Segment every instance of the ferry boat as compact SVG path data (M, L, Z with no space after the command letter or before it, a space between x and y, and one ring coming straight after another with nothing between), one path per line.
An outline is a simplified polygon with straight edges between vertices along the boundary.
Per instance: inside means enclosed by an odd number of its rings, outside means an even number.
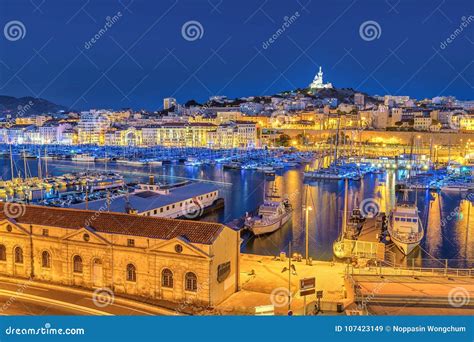
M420 243L424 235L424 230L418 214L418 209L415 204L408 202L408 192L405 190L403 201L397 204L390 214L388 220L388 232L392 241L405 255L409 255Z
M277 201L265 200L263 204L259 208L258 215L253 217L246 217L245 226L252 231L255 236L272 233L281 228L284 224L288 222L292 215L293 210L289 201L286 199L281 201Z
M77 154L73 156L72 156L71 160L73 161L80 162L94 162L96 158L95 157L88 154Z

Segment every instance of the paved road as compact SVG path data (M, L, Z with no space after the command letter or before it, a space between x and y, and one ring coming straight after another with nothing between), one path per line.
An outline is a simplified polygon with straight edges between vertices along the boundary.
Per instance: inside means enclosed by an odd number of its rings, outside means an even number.
M54 286L54 287L24 280L19 283L2 279L0 282L0 314L3 315L157 315L174 314L171 312L157 307L119 298L106 297L103 304L96 305L96 301L93 300L93 292Z

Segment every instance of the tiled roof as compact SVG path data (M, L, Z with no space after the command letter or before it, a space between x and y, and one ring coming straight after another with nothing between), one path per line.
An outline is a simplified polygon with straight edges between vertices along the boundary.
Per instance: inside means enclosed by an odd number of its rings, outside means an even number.
M117 213L71 209L55 208L39 206L29 206L3 208L11 204L0 203L0 221L9 217L4 213L13 212L16 208L21 215L13 220L22 225L40 225L63 228L74 229L79 229L83 228L88 224L89 229L102 233L120 234L145 237L168 240L178 237L183 237L192 243L211 244L219 235L224 228L223 224L152 217L134 215Z

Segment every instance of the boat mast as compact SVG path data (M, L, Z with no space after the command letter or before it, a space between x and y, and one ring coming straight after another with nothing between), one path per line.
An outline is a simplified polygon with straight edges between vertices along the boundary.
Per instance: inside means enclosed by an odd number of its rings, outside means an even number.
M348 195L348 178L345 178L345 182L344 201L343 217L342 224L342 232L341 236L344 237L347 229L347 223Z
M13 182L14 176L14 172L13 159L12 150L11 141L9 146L10 152L10 159L11 175L11 179Z

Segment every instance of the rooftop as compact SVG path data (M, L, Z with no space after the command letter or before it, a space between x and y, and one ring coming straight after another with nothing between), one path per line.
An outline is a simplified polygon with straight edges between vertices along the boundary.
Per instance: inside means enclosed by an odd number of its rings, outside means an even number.
M143 191L132 193L128 195L128 202L131 207L141 213L186 200L208 193L219 190L216 186L208 183L193 183L169 189L169 194L165 195L150 191ZM126 213L127 199L127 195L120 195L122 196L113 197L110 201L109 210L113 212ZM99 210L108 207L107 203L107 199L100 199L88 202L88 209L95 210ZM85 209L86 207L85 203L80 203L71 206L72 208Z
M168 240L178 237L182 237L192 243L207 244L212 244L219 235L223 229L225 225L214 223L162 218L133 215L118 213L92 211L34 206L27 205L20 210L22 215L17 218L11 219L22 225L37 225L71 229L79 229L84 228L101 233L120 234L152 238ZM0 203L0 220L8 219L5 213L9 211L5 208L6 203Z

